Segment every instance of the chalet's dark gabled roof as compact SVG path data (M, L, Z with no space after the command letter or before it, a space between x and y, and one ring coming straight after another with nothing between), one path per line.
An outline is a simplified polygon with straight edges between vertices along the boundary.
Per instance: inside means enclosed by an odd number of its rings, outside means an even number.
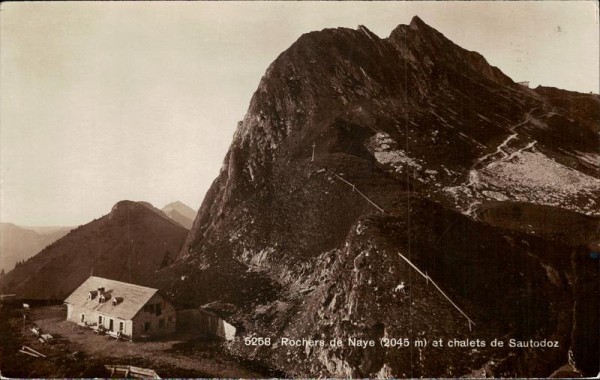
M91 276L70 295L65 301L65 303L102 313L107 315L126 320L132 319L143 307L159 290L133 284L112 280L94 276ZM98 302L99 293L92 300L88 299L89 291L95 291L103 287L106 295L107 292L111 296L103 303ZM121 297L122 301L113 306L112 300L116 297Z

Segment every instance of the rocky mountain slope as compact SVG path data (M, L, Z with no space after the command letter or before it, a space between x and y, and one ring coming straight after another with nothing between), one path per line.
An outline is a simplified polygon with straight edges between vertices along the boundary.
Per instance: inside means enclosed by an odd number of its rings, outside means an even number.
M162 212L148 203L143 202L121 201L114 206L109 214L73 230L4 276L0 281L1 290L6 293L16 293L19 298L44 299L64 299L91 274L117 280L140 283L146 277L171 263L177 256L187 234L187 230L165 216Z
M70 231L71 227L28 227L15 225L11 223L0 223L0 271L8 272L13 269L18 262L26 260L39 252L48 245L62 237Z
M192 226L197 213L194 209L179 201L176 201L164 206L161 210L170 218L189 230Z
M488 340L487 348L355 347L250 347L238 344L239 353L260 358L294 376L500 376L547 376L566 363L585 375L598 373L598 320L585 314L598 309L598 258L589 252L599 244L600 163L598 158L600 97L550 88L529 89L515 83L477 53L461 48L415 16L409 25L400 25L383 40L364 27L331 29L305 34L271 64L255 92L244 120L240 122L220 173L207 194L177 262L162 271L157 283L183 304L207 304L235 322L244 336L304 338L383 338ZM490 348L492 339L554 340L560 343L557 349Z

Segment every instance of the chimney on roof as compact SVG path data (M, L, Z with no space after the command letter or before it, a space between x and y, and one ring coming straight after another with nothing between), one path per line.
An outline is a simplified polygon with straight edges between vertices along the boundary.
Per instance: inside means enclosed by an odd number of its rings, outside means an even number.
M110 290L108 293L105 289L105 287L97 287L99 295L98 300L99 303L103 303L107 301L111 298L111 294Z
M115 306L123 302L123 297L114 297L112 300L112 305Z

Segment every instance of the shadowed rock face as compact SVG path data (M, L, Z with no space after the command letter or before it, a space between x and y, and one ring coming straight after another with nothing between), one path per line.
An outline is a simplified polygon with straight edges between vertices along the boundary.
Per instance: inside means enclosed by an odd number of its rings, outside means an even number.
M531 90L517 84L475 52L464 50L415 17L409 26L401 25L383 40L364 27L331 29L305 34L270 65L255 92L244 120L240 122L220 173L205 198L177 262L162 271L156 283L185 305L211 304L224 308L242 332L273 338L332 338L487 339L546 339L560 342L559 349L504 349L366 348L236 348L241 354L259 357L294 376L459 376L467 374L505 376L547 376L567 362L569 349L580 372L597 374L598 332L584 314L598 306L598 263L589 254L589 244L598 240L598 121L599 97L546 88ZM429 275L476 324L471 332L464 316L401 257L400 253ZM585 232L579 240L561 232L565 214ZM396 291L401 282L408 286L409 293Z

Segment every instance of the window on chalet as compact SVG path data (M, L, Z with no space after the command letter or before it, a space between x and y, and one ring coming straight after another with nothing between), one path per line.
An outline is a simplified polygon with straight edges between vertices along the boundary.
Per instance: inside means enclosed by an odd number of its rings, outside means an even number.
M150 322L144 322L143 328L144 332L148 332L150 330L151 326Z
M159 303L155 303L157 304L148 304L144 305L143 310L143 311L148 313L157 315L158 316L162 315L162 305Z
M165 320L161 318L160 320L159 318L159 325L158 325L160 329L164 329L165 327Z

